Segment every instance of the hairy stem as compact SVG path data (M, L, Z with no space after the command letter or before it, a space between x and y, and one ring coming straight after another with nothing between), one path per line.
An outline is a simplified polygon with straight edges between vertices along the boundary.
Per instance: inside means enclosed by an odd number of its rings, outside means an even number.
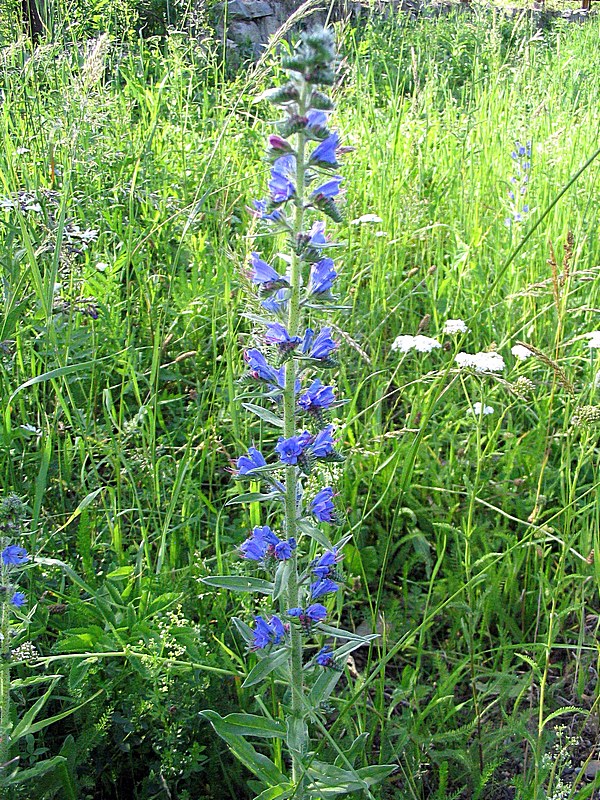
M9 761L9 737L11 724L10 719L10 647L9 632L10 615L8 603L3 601L0 614L0 633L1 637L0 646L0 769ZM4 793L0 788L0 798Z
M300 800L305 797L303 773L300 755L305 748L305 706L302 661L303 642L301 632L297 626L291 626L291 654L290 659L292 716L297 723L296 731L300 731L299 742L297 736L292 756L292 778L297 787L295 797ZM300 322L301 260L295 249L298 235L303 229L304 217L305 150L306 138L304 131L297 134L295 215L292 236L291 291L288 313L288 330L291 337L299 334ZM297 375L297 365L293 358L286 362L284 398L284 436L289 439L296 434L296 397L295 386ZM297 533L297 515L298 467L286 466L285 526L287 539L295 538ZM299 606L299 579L296 553L292 557L287 589L287 600L290 608ZM308 90L305 85L299 104L299 112L302 116L306 111Z

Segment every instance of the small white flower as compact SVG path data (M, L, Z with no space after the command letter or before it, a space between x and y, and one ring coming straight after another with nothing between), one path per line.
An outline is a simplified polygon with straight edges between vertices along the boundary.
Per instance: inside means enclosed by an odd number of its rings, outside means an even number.
M494 408L487 405L483 405L479 402L475 402L473 405L473 411L474 415L479 416L482 414L485 415L489 415L494 413Z
M452 335L465 333L469 332L468 326L466 324L462 319L449 319L445 322L442 333Z
M588 346L592 349L596 349L600 348L600 331L595 331L590 333L586 334L586 338L588 338Z
M96 269L101 272L103 272L107 270L109 265L105 262L100 262L96 263Z
M363 215L360 217L351 221L350 224L354 225L358 225L370 223L374 223L377 224L382 222L382 219L377 215L372 213L368 213Z
M517 359L522 361L528 358L533 355L532 351L526 347L522 345L517 344L511 348L511 352Z
M17 155L23 155L29 153L30 151L28 148L24 147L17 147L15 151Z
M433 350L441 347L441 345L436 339L422 335L413 336L411 335L399 335L391 345L391 350L398 350L403 353L407 353L413 349L421 353L427 353Z
M501 355L495 352L479 352L475 354L461 352L454 358L459 367L468 367L472 368L477 372L483 373L490 372L501 372L505 367L505 363Z

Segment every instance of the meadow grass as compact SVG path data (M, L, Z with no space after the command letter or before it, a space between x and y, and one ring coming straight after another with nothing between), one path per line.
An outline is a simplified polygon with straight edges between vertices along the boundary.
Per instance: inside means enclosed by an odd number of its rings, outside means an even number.
M595 755L599 544L595 355L584 336L596 329L600 305L597 141L600 120L597 19L536 32L526 15L509 20L498 11L432 18L372 17L358 29L337 26L341 56L336 121L352 153L347 156L345 222L341 225L339 326L348 332L341 360L339 391L349 399L342 438L348 461L334 472L353 539L344 562L350 592L344 622L382 630L381 645L356 655L331 715L331 731L340 742L367 730L380 764L397 758L399 771L381 791L381 797L591 797L578 767ZM270 447L269 430L239 414L241 347L252 339L240 270L255 241L249 203L264 192L268 168L261 158L271 110L255 100L277 67L274 57L255 71L232 70L212 43L174 34L163 41L108 42L104 53L59 40L32 51L25 41L7 42L0 53L0 196L32 192L41 211L0 211L2 486L30 503L32 552L72 565L80 584L49 562L31 579L30 596L48 590L32 618L43 657L114 652L121 656L63 661L67 682L56 706L102 691L104 696L43 741L51 747L73 732L82 762L111 764L97 784L79 775L82 797L124 797L125 774L135 776L139 797L160 797L160 774L178 797L245 796L245 775L231 772L230 755L197 723L197 709L263 703L277 713L276 698L239 691L242 646L231 629L231 616L252 613L243 600L199 588L198 577L241 569L231 552L260 519L257 506L224 505L238 493L227 471L249 441ZM506 225L515 140L533 142L524 222ZM456 351L499 350L508 364L501 376L469 374L454 365ZM394 338L420 330L445 342L430 354L392 352ZM463 318L471 331L459 340L440 333L446 318ZM520 363L509 352L517 340L532 344L538 354ZM86 247L68 233L74 223L92 233ZM191 701L178 711L182 680L188 681ZM365 212L379 215L381 223L351 224ZM472 413L475 401L494 406L489 417Z

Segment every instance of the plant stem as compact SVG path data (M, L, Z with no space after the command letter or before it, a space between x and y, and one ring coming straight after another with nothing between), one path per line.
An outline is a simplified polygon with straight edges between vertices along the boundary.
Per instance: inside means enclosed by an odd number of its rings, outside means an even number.
M295 796L297 800L304 800L304 779L300 755L306 748L305 706L303 676L303 645L301 632L297 626L292 626L290 664L292 717L296 723L297 736L292 754L292 778L297 788ZM300 315L301 260L296 250L297 236L303 230L304 218L305 147L307 138L302 130L297 136L296 175L296 193L295 214L292 235L291 292L288 311L288 329L290 336L296 336L299 329ZM289 439L296 434L296 389L297 367L294 358L286 362L284 398L284 436ZM285 525L286 539L296 538L297 526L297 513L298 467L286 466ZM299 606L299 584L297 558L295 552L291 559L291 566L287 588L287 600L290 608ZM305 114L307 102L307 86L303 87L299 104L299 115Z
M10 653L9 638L10 616L8 603L3 601L0 619L0 633L1 637L0 648L0 769L9 761L9 737L11 724L10 719L10 664L9 657ZM0 798L4 793L0 788Z

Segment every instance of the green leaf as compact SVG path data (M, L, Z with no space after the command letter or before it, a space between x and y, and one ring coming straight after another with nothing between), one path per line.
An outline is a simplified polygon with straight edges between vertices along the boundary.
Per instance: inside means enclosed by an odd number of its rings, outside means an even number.
M224 739L234 754L242 764L248 768L258 779L268 786L273 787L285 786L290 784L285 777L271 760L262 754L257 752L254 747L241 736L228 732L221 732L215 727L216 733ZM210 723L214 725L212 719L208 719Z
M314 708L318 708L322 703L328 699L342 675L341 671L330 669L323 669L312 687L309 694L308 703L309 707Z
M357 757L364 753L365 747L370 735L368 732L363 732L356 737L348 750L344 753L337 756L334 763L337 766L343 766L349 764L353 766Z
M278 565L274 578L273 599L275 601L284 593L287 587L291 569L291 564L287 559Z
M224 738L229 734L245 736L255 736L263 738L275 738L284 739L286 735L286 726L281 722L256 715L241 713L233 713L222 718L217 712L209 710L199 712L201 716L209 720L218 734Z
M398 765L375 765L359 768L356 772L360 779L366 783L368 787L372 786L382 781L388 776L398 769Z
M252 644L254 640L254 635L253 631L248 624L244 622L240 619L235 616L232 620L235 626L242 637L248 644Z
M273 583L262 579L243 576L211 576L200 578L202 582L211 587L222 588L237 592L256 592L264 594L271 594L273 591Z
M590 711L580 707L572 706L566 706L558 709L553 712L546 717L542 724L542 728L545 728L548 723L554 719L564 714L582 714L589 717Z
M258 502L265 502L282 498L282 493L275 491L267 494L256 492L248 492L236 496L227 501L225 505L231 505Z
M288 647L283 647L264 656L255 666L250 672L243 683L241 688L247 688L254 685L262 680L274 670L287 662L289 655Z
M318 528L313 525L307 520L302 519L297 521L297 526L300 531L315 540L320 545L327 550L332 550L333 546L326 535Z
M56 769L60 766L66 764L67 760L64 756L56 756L50 759L38 762L34 767L23 770L19 770L8 778L0 781L0 786L7 786L20 785L30 780L39 778L47 773Z
M261 406L250 403L242 403L242 407L251 412L266 422L283 429L284 425L284 421L273 413Z
M286 783L287 784L270 787L266 789L257 796L256 796L255 800L285 800L293 795L295 791L295 788L292 784Z
M49 698L58 679L54 679L47 690L27 711L19 722L11 732L10 737L11 741L16 742L23 736L30 731L34 724L35 719Z
M299 756L303 754L305 746L308 741L308 728L304 719L298 717L288 716L286 720L287 729L286 738L286 743L289 750Z
M379 634L370 634L366 636L362 636L357 634L322 623L317 623L316 629L325 634L333 637L356 641L362 644L368 644L373 638L378 638Z

